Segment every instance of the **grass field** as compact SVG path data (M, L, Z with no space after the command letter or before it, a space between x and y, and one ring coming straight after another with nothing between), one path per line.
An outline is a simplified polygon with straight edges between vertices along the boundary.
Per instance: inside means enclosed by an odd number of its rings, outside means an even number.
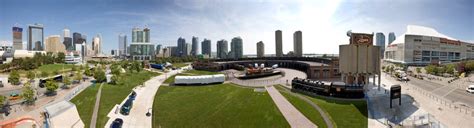
M50 73L48 74L53 75L53 72L57 71L61 72L70 71L74 65L72 64L49 64L47 65L43 65L39 67L35 70L38 74L36 75L40 75L40 73L44 71ZM19 70L21 71L18 73L25 75L27 74L27 71L23 70ZM79 68L79 66L76 67Z
M99 110L97 122L97 127L104 127L106 123L108 120L107 114L113 109L116 104L120 104L131 92L133 88L150 79L151 77L159 75L158 73L146 71L142 71L138 73L135 72L131 73L127 73L122 76L124 83L123 85L116 85L104 84L102 88L101 100Z
M96 97L95 97L100 86L98 85L94 86L90 86L84 90L79 94L72 99L71 98L71 102L75 104L78 110L79 114L80 117L86 126L88 127L90 123L92 115Z
M368 113L367 108L367 104L365 100L346 100L348 101L327 98L318 96L319 97L312 97L304 95L308 98L314 103L320 106L331 118L335 126L342 128L350 127L353 128L364 128L368 127L368 119L367 117ZM299 109L305 116L309 115L315 112L309 112L305 110L300 110L301 109L297 107L302 105L297 104L295 105L292 101L293 105ZM286 99L290 99L292 98L288 98L285 94ZM315 118L313 117L308 117L312 120L311 118Z
M198 70L188 70L186 71L185 71L181 73L177 74L177 75L186 76L201 75L208 75L223 74L218 72L213 72ZM174 81L174 79L176 75L175 75L169 77L163 82L166 83L173 83Z
M153 125L155 128L162 127L166 128L183 127L240 127L289 127L289 125L272 100L267 92L255 92L250 88L244 88L229 84L217 84L219 85L197 86L161 86L156 95L153 106Z
M275 86L286 99L295 107L305 116L320 128L326 128L327 126L320 114L317 110L308 103L297 97L290 94L289 93L289 92L284 89L284 87L279 86Z
M173 65L173 67L180 68L188 65L189 64L183 63L172 63Z

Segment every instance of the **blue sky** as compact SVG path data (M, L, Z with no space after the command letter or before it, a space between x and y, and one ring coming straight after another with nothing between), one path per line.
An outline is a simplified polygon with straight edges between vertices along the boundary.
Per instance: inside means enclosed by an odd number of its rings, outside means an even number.
M406 31L406 26L410 24L431 27L444 34L457 39L474 43L474 1L470 0L345 0L306 0L297 0L293 1L287 0L176 0L172 1L156 0L31 0L0 0L0 41L10 43L12 39L11 27L16 24L26 29L28 24L40 23L45 25L45 36L62 34L62 29L68 28L73 32L79 32L87 35L89 44L93 36L100 33L104 39L103 51L108 54L110 50L118 48L118 34L123 33L129 36L129 42L132 27L142 27L146 25L151 29L151 37L152 43L168 46L175 45L178 37L184 37L189 43L192 36L198 36L201 42L204 38L212 39L213 52L217 40L224 39L230 41L232 37L241 36L244 42L244 54L255 54L256 42L261 41L265 42L266 54L274 54L274 31L279 29L283 31L283 48L285 53L293 49L292 33L300 29L303 33L303 53L338 53L338 45L348 43L348 38L345 33L348 29L358 32L384 32L387 36L388 32L395 32L397 36ZM22 39L26 42L26 31Z

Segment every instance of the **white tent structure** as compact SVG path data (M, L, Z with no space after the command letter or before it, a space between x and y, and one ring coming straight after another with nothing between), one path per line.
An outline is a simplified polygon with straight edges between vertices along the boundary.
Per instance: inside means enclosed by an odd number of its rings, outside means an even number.
M61 101L54 104L45 107L45 112L47 112L49 116L48 121L51 127L54 128L81 128L85 127L84 123L82 121L79 116L79 114L77 110L75 105L67 101Z
M225 80L225 76L222 74L218 74L216 75L210 75L192 76L177 76L176 75L174 84L177 85L201 85L206 84L223 83Z

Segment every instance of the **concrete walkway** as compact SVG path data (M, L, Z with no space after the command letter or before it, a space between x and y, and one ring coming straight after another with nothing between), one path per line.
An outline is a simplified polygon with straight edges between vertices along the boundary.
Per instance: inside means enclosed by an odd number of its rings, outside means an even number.
M269 94L277 106L278 108L285 118L292 128L316 128L317 126L308 119L291 104L285 97L281 95L279 91L277 90L272 86L265 86L266 89Z
M96 128L96 124L98 112L100 104L101 94L102 87L103 83L101 83L100 87L97 93L96 98L95 104L93 112L91 119L90 126L88 127L92 128Z

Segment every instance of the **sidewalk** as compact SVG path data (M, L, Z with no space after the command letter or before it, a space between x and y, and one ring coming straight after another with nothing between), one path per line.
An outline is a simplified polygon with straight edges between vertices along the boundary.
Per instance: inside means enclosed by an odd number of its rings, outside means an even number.
M407 122L411 120L416 116L424 115L431 115L444 125L448 127L464 128L468 128L474 126L474 117L467 114L459 109L449 105L440 103L439 101L432 99L433 95L429 92L419 88L415 87L412 85L400 82L393 79L388 76L382 75L382 84L388 85L386 87L380 86L382 87L381 91L377 91L377 88L371 85L369 87L369 91L367 92L370 104L377 105L376 107L369 108L369 112L374 112L369 115L374 115L374 119L383 118L388 118L389 121L391 117L387 117L386 113L394 115L400 114L398 117L406 117L397 119L400 122ZM390 102L383 100L378 100L378 98L388 99L388 94L383 94L385 93L384 88L389 92L390 85L394 85L399 83L402 87L402 107L406 105L409 109L401 109L390 112L394 109L379 109L384 106L378 106L379 102L382 104ZM393 100L393 104L394 108L398 105L398 100ZM406 127L409 124L405 124Z
M278 90L277 90L272 86L265 86L266 89L269 94L278 108L290 125L291 127L298 128L316 128L317 126L308 119L300 112L284 97L280 94Z

